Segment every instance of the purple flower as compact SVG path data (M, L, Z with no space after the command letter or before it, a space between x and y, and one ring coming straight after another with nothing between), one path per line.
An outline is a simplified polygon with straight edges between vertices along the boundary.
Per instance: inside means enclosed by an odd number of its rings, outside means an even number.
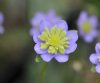
M83 11L80 13L80 14L79 18L77 22L78 27L80 36L84 38L83 39L87 42L92 42L95 37L97 37L98 33L97 27L98 25L98 21L96 16L88 16L87 12Z
M4 33L4 29L2 25L4 21L4 17L2 13L0 11L0 34L3 34Z
M34 48L37 54L40 54L41 58L45 61L48 62L52 60L53 58L57 60L59 62L67 62L69 58L69 54L75 51L77 47L76 41L78 40L78 36L76 31L74 30L68 31L68 27L67 23L63 20L59 20L54 23L56 24L52 23L50 22L52 21L44 20L40 23L40 30L37 32L36 30L35 33L33 36L33 39L36 44Z
M45 14L41 12L37 12L33 18L32 18L30 22L32 27L30 30L30 35L33 36L35 32L33 31L39 31L41 21L43 21L45 19L51 22L51 23L55 23L56 20L60 19L60 17L56 16L56 14L54 10L51 10L49 11Z
M89 58L91 62L91 63L96 65L96 69L97 73L100 73L100 43L97 43L95 47L96 53L91 54Z

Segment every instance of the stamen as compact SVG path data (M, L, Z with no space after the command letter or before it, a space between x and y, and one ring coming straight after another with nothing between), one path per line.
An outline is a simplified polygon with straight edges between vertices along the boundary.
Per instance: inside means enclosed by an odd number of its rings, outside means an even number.
M82 28L85 33L89 33L91 30L91 24L87 21L82 24Z
M47 49L49 45L45 43L41 43L41 49L45 50L46 49Z
M57 29L57 28L56 24L55 26L53 26L50 30L47 28L44 29L44 33L43 31L41 35L40 34L38 38L42 41L41 45L41 49L46 50L47 48L48 53L55 54L59 53L64 54L66 48L68 48L69 41L68 43L69 38L66 36L66 33L63 28Z

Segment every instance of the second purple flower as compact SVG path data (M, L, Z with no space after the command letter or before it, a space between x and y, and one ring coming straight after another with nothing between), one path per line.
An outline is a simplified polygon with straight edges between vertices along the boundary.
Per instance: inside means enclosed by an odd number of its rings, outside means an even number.
M79 18L77 22L78 27L80 36L84 38L83 39L87 42L92 42L95 37L97 37L98 33L97 27L98 25L98 20L96 16L88 16L87 12L86 11L82 11L80 14Z
M100 73L100 43L97 43L95 47L96 53L91 54L89 58L91 62L91 63L96 65L96 72L99 73Z

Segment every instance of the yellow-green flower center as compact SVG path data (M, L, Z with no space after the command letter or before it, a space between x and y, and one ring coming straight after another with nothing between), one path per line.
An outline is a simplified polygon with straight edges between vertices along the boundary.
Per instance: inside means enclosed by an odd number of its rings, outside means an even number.
M97 56L98 61L100 62L100 56Z
M90 22L86 21L82 24L82 29L85 33L89 33L91 30L91 26Z
M50 30L47 28L44 29L44 33L43 31L41 35L39 35L39 39L42 41L41 45L41 49L46 50L49 52L47 53L57 54L58 53L62 53L62 55L65 51L65 48L68 48L68 42L69 44L68 40L70 39L66 36L66 33L63 28L57 29L57 26L53 26Z

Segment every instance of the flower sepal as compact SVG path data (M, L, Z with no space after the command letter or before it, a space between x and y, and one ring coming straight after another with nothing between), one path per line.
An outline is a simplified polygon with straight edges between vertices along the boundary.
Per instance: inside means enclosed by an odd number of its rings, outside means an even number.
M35 60L36 63L43 62L45 62L41 59L40 55L36 55Z

